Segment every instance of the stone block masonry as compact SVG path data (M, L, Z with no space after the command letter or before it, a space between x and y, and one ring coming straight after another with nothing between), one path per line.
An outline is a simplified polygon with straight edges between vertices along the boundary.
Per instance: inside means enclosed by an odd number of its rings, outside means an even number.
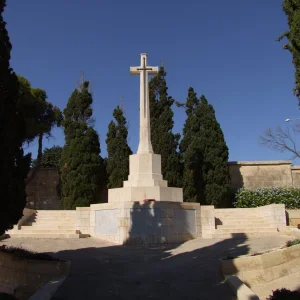
M180 243L198 237L202 237L200 211L200 205L193 203L159 202L122 202L120 203L96 204L90 206L90 235L96 237L119 244L142 244L173 243Z
M237 189L243 187L247 189L251 189L267 187L296 187L300 188L300 166L291 166L291 161L286 161L249 161L229 162L229 170L231 181L231 187Z

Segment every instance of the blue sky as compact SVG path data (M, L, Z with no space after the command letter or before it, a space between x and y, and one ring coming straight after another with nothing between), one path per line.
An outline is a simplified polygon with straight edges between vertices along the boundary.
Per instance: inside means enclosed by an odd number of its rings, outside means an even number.
M168 1L154 0L150 1L138 0L55 0L51 1L29 0L25 1L9 1L4 15L13 47L11 65L17 73L29 79L33 87L45 88L49 100L63 110L80 76L80 70L84 71L85 79L92 81L95 128L100 136L102 156L106 156L106 146L105 142L108 125L112 118L113 109L120 103L120 96L123 95L126 116L130 124L129 133L129 144L135 153L138 145L139 103L139 77L129 75L129 65L139 65L139 53L147 52L150 65L160 65L163 59L166 68L169 94L179 101L185 101L188 88L192 85L199 95L204 94L215 109L217 119L222 127L229 150L231 161L242 160L278 160L291 158L288 153L284 154L269 149L259 143L259 137L267 127L274 128L279 125L286 126L285 119L300 116L296 98L292 94L294 82L292 59L290 54L282 49L280 44L274 40L287 29L286 17L281 8L282 0L254 0L250 1L230 0L205 1L187 0ZM184 109L174 107L174 132L181 132L185 119ZM62 129L53 130L54 138L43 143L45 147L64 144L64 138ZM33 143L28 149L36 157L37 143Z

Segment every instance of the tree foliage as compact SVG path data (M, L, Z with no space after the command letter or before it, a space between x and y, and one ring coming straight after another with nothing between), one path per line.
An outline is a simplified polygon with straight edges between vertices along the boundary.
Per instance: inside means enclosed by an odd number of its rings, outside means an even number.
M299 101L300 106L300 0L283 0L283 9L287 17L289 29L276 40L281 41L284 37L287 38L288 43L283 46L283 48L289 50L291 53L293 58L293 62L295 69L295 83L294 92Z
M108 127L107 140L106 138L108 156L106 161L107 167L106 165L108 176L108 181L107 188L117 188L123 186L123 181L127 180L129 172L129 157L132 153L127 141L128 132L126 119L121 108L117 107L113 112L113 116L116 121L111 121Z
M149 85L150 118L151 130L151 139L154 153L160 154L161 156L162 170L163 178L168 181L168 186L178 187L182 187L182 168L180 154L178 150L180 134L174 134L172 131L174 124L172 106L175 100L170 96L168 94L168 88L166 82L166 74L164 67L160 67L159 73L150 80Z
M0 236L4 231L13 227L21 217L26 203L26 199L25 184L24 180L28 174L31 156L29 155L24 156L22 146L22 142L26 132L25 121L20 113L19 106L19 98L18 96L19 86L17 77L10 66L10 54L12 47L6 28L6 24L3 18L4 9L6 5L6 1L1 1L0 4L0 138L1 142L0 153L0 193L1 197L0 224Z
M54 146L50 148L45 148L43 152L40 164L40 167L45 168L59 168L59 163L61 156L62 150L63 148L59 146ZM32 165L33 169L36 166L37 160L33 160Z
M37 158L35 161L33 170L26 179L26 184L32 181L40 167L40 165L42 158L43 146L42 148L44 134L47 137L51 137L51 131L54 126L60 126L62 119L62 115L60 109L47 101L47 95L44 89L37 88L33 88L28 80L22 76L18 76L19 88L19 99L18 106L19 116L24 120L26 129L24 133L23 142L30 143L36 138L38 138L38 153Z
M60 167L62 191L62 195L61 206L65 209L74 209L77 207L88 206L93 203L96 203L101 189L105 184L105 173L103 161L100 155L100 144L98 135L91 125L92 110L91 106L92 102L92 97L88 90L89 82L82 82L80 90L75 89L68 101L67 106L64 110L64 119L62 125L64 126L65 138L66 143L63 149L60 163Z
M188 202L198 202L202 204L214 205L218 207L225 207L229 205L230 197L230 184L228 164L228 150L220 124L217 122L214 109L203 95L198 99L196 94L193 88L189 88L186 103L180 105L185 107L187 116L183 131L183 137L180 144L180 149L182 153L184 162L183 182L184 200Z

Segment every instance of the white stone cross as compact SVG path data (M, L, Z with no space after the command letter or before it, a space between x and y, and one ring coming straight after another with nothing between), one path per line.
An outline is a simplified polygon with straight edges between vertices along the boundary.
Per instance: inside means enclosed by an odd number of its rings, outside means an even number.
M147 66L147 54L143 53L141 55L141 65L136 67L130 67L130 74L140 75L140 136L138 149L137 154L146 153L153 153L153 150L151 142L150 121L149 97L148 78L148 74L154 74L158 73L158 67Z

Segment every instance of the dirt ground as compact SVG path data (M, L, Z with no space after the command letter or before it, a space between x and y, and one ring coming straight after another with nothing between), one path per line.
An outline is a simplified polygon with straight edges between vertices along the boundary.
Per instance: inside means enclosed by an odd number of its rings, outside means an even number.
M250 238L242 237L223 240L214 240L196 239L180 245L166 246L117 246L94 238L80 239L50 239L12 238L0 241L0 245L15 246L39 252L46 252L64 260L72 260L72 272L52 299L54 300L69 299L153 299L176 300L185 298L189 300L198 299L218 299L231 300L235 298L226 283L222 282L219 260L224 257L258 253L285 245L286 241L291 240L291 237L275 235L261 238Z

